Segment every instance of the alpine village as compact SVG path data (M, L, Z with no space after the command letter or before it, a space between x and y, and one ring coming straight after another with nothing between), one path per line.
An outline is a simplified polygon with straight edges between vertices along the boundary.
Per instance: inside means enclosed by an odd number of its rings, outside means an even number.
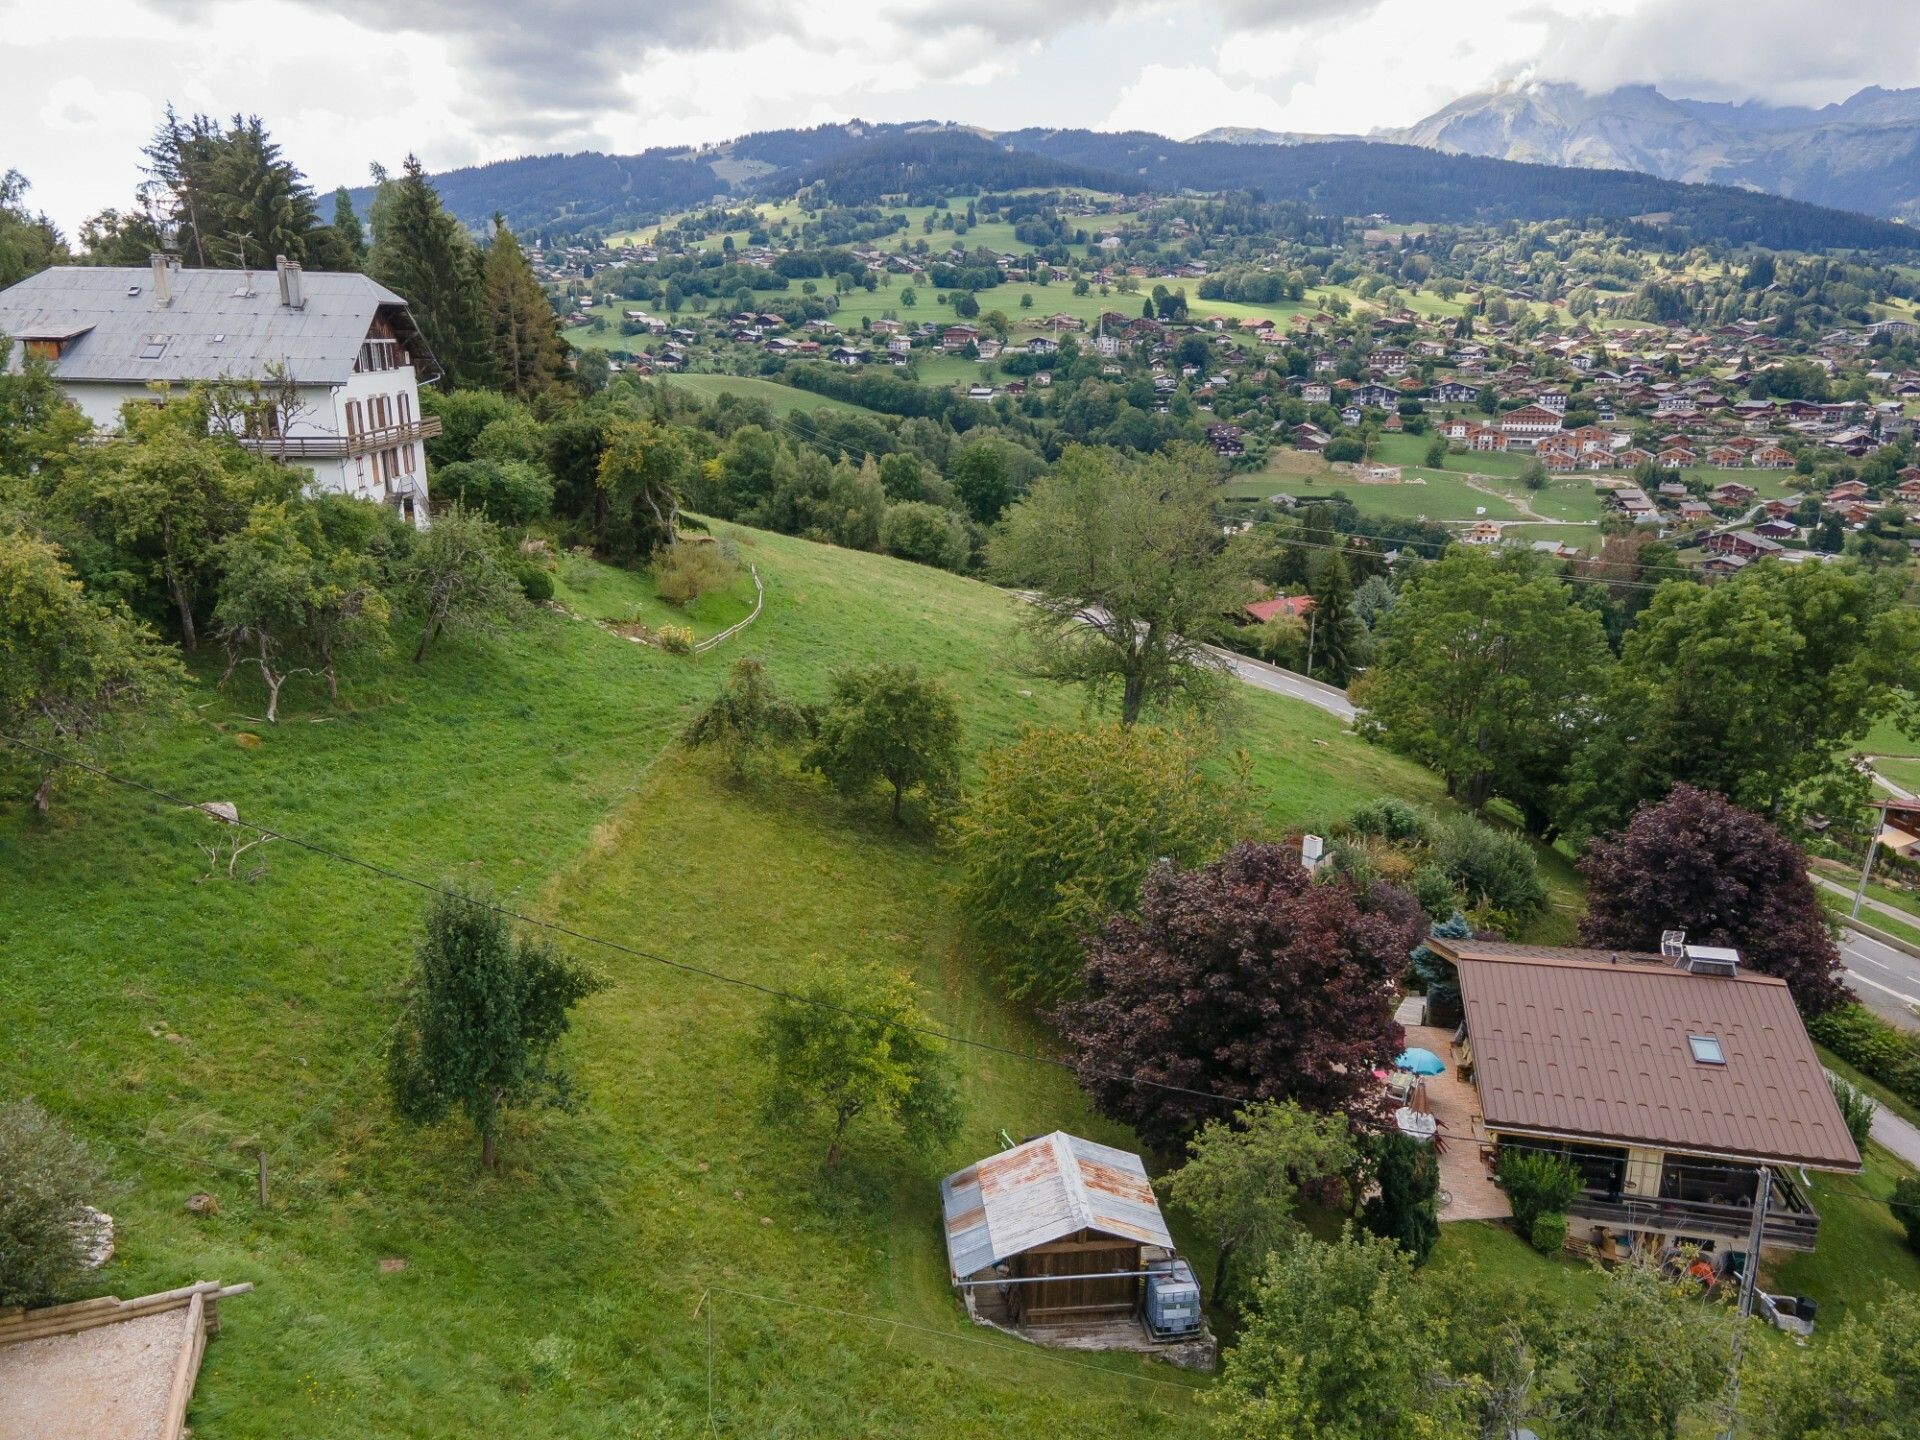
M284 152L264 119L166 109L113 163L143 178L81 223L55 223L11 170L0 201L0 1438L1240 1436L1253 1440L1889 1440L1920 1435L1920 243L1920 201L1878 207L1373 138L1216 138L854 121L623 155L542 155L432 173L398 145L357 189L315 190L363 158Z

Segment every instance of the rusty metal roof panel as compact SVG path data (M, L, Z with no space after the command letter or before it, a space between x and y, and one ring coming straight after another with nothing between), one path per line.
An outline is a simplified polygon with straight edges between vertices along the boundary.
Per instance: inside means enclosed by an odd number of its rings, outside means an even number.
M1059 1131L983 1160L941 1181L943 1219L953 1279L964 1279L1024 1251L1088 1229L1169 1249L1174 1247L1142 1163L1136 1155Z
M1653 957L1612 957L1609 953L1453 942L1485 1125L1492 1132L1524 1132L1848 1171L1859 1170L1860 1159L1787 986L1774 976L1693 974ZM1723 1064L1696 1059L1694 1036L1716 1041Z

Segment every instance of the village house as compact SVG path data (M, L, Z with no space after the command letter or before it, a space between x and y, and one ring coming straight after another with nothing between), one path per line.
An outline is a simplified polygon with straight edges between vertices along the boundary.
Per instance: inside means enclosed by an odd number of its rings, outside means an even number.
M1539 405L1529 404L1500 415L1495 423L1511 444L1529 448L1542 437L1559 432L1564 424L1561 416Z
M404 299L360 273L308 272L281 256L274 272L182 268L176 257L155 253L148 267L53 266L0 292L0 333L19 342L9 363L16 368L28 357L44 362L57 388L102 432L117 426L124 403L153 400L152 386L235 385L246 413L234 423L240 443L269 459L307 471L314 488L384 504L418 527L430 519L424 440L440 434L440 421L419 408L419 383L437 380L441 372Z
M1748 560L1755 560L1779 554L1783 547L1776 541L1749 530L1719 532L1707 537L1702 547L1708 554L1736 556Z
M1766 1201L1760 1236L1763 1249L1813 1250L1820 1219L1797 1172L1859 1173L1861 1160L1785 981L1747 971L1736 951L1689 945L1676 931L1656 954L1435 938L1429 946L1456 967L1463 1015L1456 1055L1478 1094L1481 1154L1490 1165L1511 1151L1557 1154L1578 1169L1583 1188L1567 1211L1580 1227L1568 1237L1605 1255L1643 1247L1657 1254L1673 1242L1744 1252L1757 1204Z

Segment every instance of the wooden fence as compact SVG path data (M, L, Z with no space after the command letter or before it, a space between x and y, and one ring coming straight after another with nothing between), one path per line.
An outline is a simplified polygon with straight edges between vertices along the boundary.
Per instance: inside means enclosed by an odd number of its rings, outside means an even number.
M756 588L756 599L752 611L740 621L724 630L693 645L693 652L697 654L713 649L750 626L760 615L764 601L764 589L756 567L750 564L750 572Z

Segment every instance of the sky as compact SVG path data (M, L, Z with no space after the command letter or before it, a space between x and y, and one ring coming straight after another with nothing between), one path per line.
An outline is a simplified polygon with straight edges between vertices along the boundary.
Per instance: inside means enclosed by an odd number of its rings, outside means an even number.
M1849 0L1830 11L1804 0L882 0L348 0L0 0L0 170L20 169L32 186L27 199L72 233L87 214L129 204L139 176L139 150L170 101L183 112L258 114L317 188L365 182L371 161L395 168L410 150L432 171L530 153L708 143L757 130L844 120L950 120L997 129L1043 126L1153 130L1179 139L1222 125L1357 134L1411 123L1461 95L1506 82L1565 80L1592 90L1648 83L1675 97L1820 105L1869 85L1920 86L1920 0Z

